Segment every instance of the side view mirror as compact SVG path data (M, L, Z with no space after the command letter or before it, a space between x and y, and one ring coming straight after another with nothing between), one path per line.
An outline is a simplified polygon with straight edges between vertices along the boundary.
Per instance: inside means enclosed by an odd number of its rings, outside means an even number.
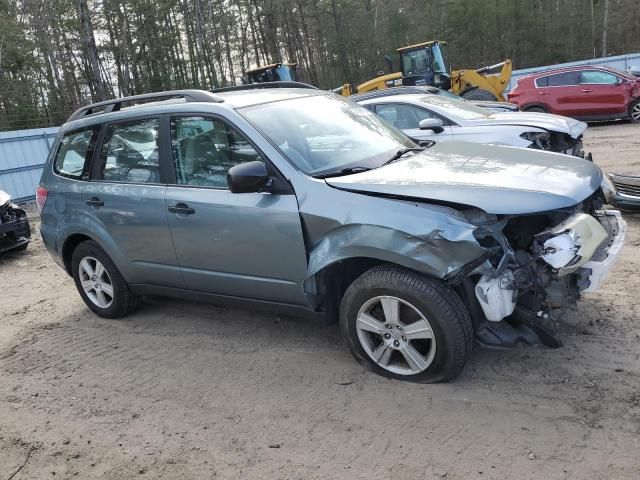
M227 181L229 188L232 193L250 193L257 192L262 188L269 185L270 181L266 167L264 163L260 161L253 161L233 166L227 171Z
M444 131L443 120L436 118L427 118L419 121L419 126L420 130L432 130L435 134L440 133Z

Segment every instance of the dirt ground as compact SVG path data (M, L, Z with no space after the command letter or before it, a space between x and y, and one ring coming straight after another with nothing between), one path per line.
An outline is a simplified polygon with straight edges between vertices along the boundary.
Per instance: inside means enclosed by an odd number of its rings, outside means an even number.
M457 479L640 479L640 325L640 215L625 215L630 228L622 258L601 293L591 294L557 324L566 345L556 350L526 347L503 352L476 349L462 376L452 384L420 385L383 379L363 370L350 355L335 326L322 326L312 321L163 299L149 299L128 319L109 322L90 313L81 300L71 279L48 257L38 234L26 252L0 257L0 479L68 478L293 479L438 478ZM611 124L589 128L585 144L605 170L640 170L640 125Z

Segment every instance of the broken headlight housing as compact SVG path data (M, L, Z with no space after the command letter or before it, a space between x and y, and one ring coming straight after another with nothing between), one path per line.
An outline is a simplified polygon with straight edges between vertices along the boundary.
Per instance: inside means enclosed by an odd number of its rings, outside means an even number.
M607 237L607 233L598 220L592 216L584 213L579 213L570 217L560 224L535 236L534 251L536 255L557 271L558 276L563 276L575 271L591 259L596 250Z
M528 148L531 148L545 150L549 150L551 145L550 140L550 136L548 132L525 132L520 135L521 139L522 138L532 143Z

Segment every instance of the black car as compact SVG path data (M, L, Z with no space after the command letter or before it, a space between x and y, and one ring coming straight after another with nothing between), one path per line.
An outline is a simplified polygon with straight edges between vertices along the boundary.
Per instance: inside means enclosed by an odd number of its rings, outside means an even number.
M13 203L12 204L10 195L5 192L0 190L0 254L12 250L26 250L31 236L31 231L26 212Z

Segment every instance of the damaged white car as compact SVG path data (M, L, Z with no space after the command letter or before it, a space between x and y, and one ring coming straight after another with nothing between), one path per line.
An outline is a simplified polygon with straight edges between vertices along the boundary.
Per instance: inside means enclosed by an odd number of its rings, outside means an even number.
M364 95L361 100L355 95L356 101L372 111L416 141L430 140L439 141L459 141L490 144L499 144L544 150L581 157L585 157L582 140L587 124L567 117L543 113L525 112L492 112L463 100L434 95L406 94L371 98Z

